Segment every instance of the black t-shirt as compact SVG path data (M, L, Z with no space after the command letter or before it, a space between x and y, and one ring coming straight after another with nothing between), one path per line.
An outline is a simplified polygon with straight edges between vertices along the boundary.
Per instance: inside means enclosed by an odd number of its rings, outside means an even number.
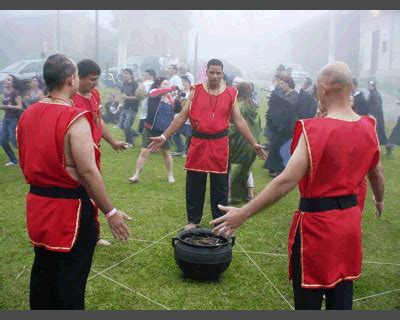
M9 93L4 93L3 98L2 104L4 105L17 106L16 98L20 95L15 91L13 91ZM22 112L22 110L5 110L5 114L4 117L9 119L18 118L19 118Z
M131 83L124 82L121 89L121 93L123 93L127 95L128 96L134 96L137 88L138 88L138 83L135 81L129 82ZM124 103L123 108L129 110L133 110L137 112L138 111L139 101L135 99L128 99L124 101Z

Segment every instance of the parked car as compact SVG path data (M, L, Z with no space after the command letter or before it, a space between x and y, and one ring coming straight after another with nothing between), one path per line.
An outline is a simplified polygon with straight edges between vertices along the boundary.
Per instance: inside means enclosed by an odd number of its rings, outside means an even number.
M14 75L16 77L20 79L29 79L36 76L43 80L43 70L44 60L21 60L16 62L15 62L7 67L0 71L0 88L2 91L3 85L2 83L8 74Z
M305 77L310 77L310 73L304 70L304 69L300 64L290 63L286 63L282 64L284 65L286 69L291 68L292 68L292 77L295 82L301 82L303 81Z
M126 59L126 62L122 68L129 68L133 69L136 64L142 73L147 69L153 69L158 76L160 72L159 56L155 55L151 55L147 56L132 56ZM105 86L113 87L117 87L122 85L122 78L121 71L116 66L104 70L102 77L102 81Z

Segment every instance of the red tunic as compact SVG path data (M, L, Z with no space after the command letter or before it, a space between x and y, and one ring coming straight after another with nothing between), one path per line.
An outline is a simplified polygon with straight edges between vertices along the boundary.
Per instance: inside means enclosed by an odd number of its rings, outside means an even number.
M24 112L20 118L17 130L17 136L19 148L19 157L22 170L28 184L41 187L77 188L81 185L71 177L65 168L64 143L65 134L72 123L81 116L85 116L91 124L92 118L90 113L84 110L63 105L38 102L33 105ZM27 214L26 218L29 237L34 246L40 246L52 251L69 252L74 245L78 231L81 209L81 199L65 199L49 198L28 193L26 206ZM95 148L95 153L99 152Z
M84 109L92 113L95 125L94 129L93 138L97 146L99 147L102 136L101 113L99 107L101 103L99 91L96 88L91 91L90 98L85 97L81 94L79 92L72 97L73 102L76 108Z
M361 275L362 254L361 232L362 209L364 204L366 189L365 178L368 171L375 167L380 159L379 144L376 136L375 119L364 115L360 120L352 122L329 118L320 118L301 120L296 123L291 149L292 153L297 146L300 136L304 133L309 155L310 165L310 170L302 179L299 184L301 197L308 198L317 198L356 194L358 199L358 206L342 210L337 209L321 212L304 212L296 211L293 218L289 234L288 249L290 262L295 235L298 227L301 235L301 247L302 288L331 288L343 280L355 280ZM289 280L292 276L291 264L289 262Z
M194 93L189 112L189 118L192 128L200 133L211 134L219 133L229 128L229 121L233 105L236 100L237 92L234 88L228 87L217 96L211 95L205 90L203 84L198 84L194 86ZM215 173L227 173L229 152L229 138L227 136L217 139L202 139L192 136L185 165L185 169L195 171Z

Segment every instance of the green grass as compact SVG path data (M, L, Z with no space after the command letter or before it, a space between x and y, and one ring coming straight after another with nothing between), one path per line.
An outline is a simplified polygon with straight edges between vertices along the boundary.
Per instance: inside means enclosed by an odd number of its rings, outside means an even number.
M248 221L238 232L231 265L218 282L208 282L202 283L183 278L174 260L171 240L186 223L185 204L185 183L184 158L174 158L175 184L168 184L165 168L160 154L152 155L142 174L140 184L130 185L127 179L131 175L139 152L138 146L117 155L107 144L103 142L103 174L106 186L115 206L132 215L134 219L129 223L133 239L124 244L113 239L111 247L97 247L86 291L86 308L94 310L100 309L151 310L156 309L203 310L207 309L228 310L286 310L290 309L284 298L293 306L292 284L287 280L287 236L292 216L298 202L298 192L294 191L270 209ZM29 280L33 251L28 239L25 224L25 195L28 189L19 168L7 168L2 165L7 161L4 152L0 150L0 240L2 244L0 252L0 309L29 309ZM375 219L369 195L364 215L363 228L364 263L362 276L355 284L354 300L400 288L400 253L398 248L400 224L398 213L400 195L399 182L400 149L396 148L392 159L383 158L387 186L385 211L381 219ZM400 290L382 295L354 302L354 309L365 310L387 310L400 309ZM253 169L257 192L261 190L270 179L260 160L256 160ZM207 227L210 218L208 190L202 224ZM111 235L105 219L100 216L102 237L109 239ZM113 135L122 140L123 131L109 127ZM263 121L266 105L264 96L259 110ZM281 292L281 296L266 278ZM393 263L389 264L375 264L370 262Z

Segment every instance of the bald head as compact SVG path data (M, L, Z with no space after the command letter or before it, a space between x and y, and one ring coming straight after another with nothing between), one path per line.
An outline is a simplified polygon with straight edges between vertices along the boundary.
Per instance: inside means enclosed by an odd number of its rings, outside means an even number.
M326 89L336 90L342 90L346 91L352 88L352 76L351 71L347 64L340 62L332 62L323 67L319 72L318 77L318 81L325 85Z
M334 62L328 64L321 69L318 75L317 82L317 93L321 108L326 111L334 107L351 108L350 97L352 90L352 77L350 68L344 62Z

